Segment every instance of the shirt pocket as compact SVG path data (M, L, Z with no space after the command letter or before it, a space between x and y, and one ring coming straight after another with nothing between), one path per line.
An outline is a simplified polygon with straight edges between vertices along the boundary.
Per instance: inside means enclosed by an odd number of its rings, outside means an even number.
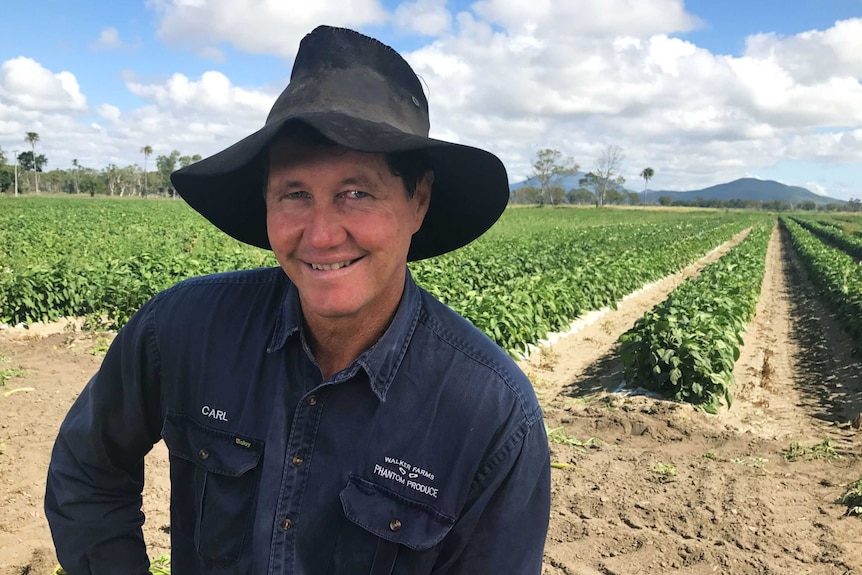
M351 474L346 486L339 494L344 513L349 522L361 528L362 535L353 538L355 543L361 542L369 565L367 569L354 564L354 573L388 574L399 571L392 569L397 562L400 567L410 568L407 572L425 572L425 565L429 572L438 553L432 549L441 542L454 525L455 520L426 504L403 496L387 488ZM349 555L356 557L356 549L351 549ZM344 547L351 547L350 542L343 541Z
M239 558L246 540L250 539L260 474L259 464L263 450L263 442L203 426L188 416L168 413L162 433L174 466L174 457L193 466L195 526L194 531L194 543L199 556L208 563L231 564Z

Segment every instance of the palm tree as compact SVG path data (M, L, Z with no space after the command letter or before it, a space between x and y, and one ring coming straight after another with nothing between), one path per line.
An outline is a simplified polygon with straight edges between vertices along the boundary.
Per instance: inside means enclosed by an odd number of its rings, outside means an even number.
M143 195L146 196L147 194L148 183L147 170L147 159L153 152L152 146L146 145L140 149L144 156L144 175L145 179Z
M37 166L35 150L35 145L39 142L40 138L38 133L34 132L26 132L25 141L31 145L32 151L33 161L34 185L36 193L39 193L38 184Z
M654 170L648 166L647 168L643 169L640 175L645 181L645 186L643 196L643 204L646 205L646 194L648 181L654 176Z

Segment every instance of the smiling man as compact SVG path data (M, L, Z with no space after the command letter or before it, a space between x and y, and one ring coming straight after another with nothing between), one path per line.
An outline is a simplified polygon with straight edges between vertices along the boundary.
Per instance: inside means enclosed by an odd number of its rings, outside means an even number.
M263 128L225 150L172 175L177 189L190 205L220 229L241 241L273 250L278 268L227 273L188 280L154 297L125 326L60 428L48 474L46 508L60 562L70 574L144 574L148 570L141 507L145 454L162 438L170 451L172 571L179 574L539 574L549 514L549 453L541 412L528 380L496 344L412 282L406 262L439 255L463 246L485 232L500 215L508 199L507 175L499 159L489 152L429 138L428 104L416 75L396 52L375 40L349 30L320 26L302 40L288 87L277 100Z

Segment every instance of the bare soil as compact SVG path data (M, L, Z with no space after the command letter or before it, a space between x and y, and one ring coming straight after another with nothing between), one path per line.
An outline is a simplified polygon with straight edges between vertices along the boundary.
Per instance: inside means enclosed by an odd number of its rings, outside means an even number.
M782 233L776 228L771 242L761 297L735 370L737 384L732 408L714 416L671 402L620 393L622 366L618 357L618 337L682 281L730 248L732 241L692 267L631 295L615 309L591 315L520 363L534 383L549 426L583 442L595 437L597 445L581 447L552 442L553 482L552 514L545 554L545 575L736 574L743 575L862 574L862 518L844 516L845 507L835 502L849 483L862 476L862 432L850 423L862 412L862 364L828 312L822 307ZM0 330L0 369L24 370L0 388L0 575L47 575L57 565L42 507L45 474L57 428L72 402L101 361L102 352L111 335L79 331L73 323ZM152 558L168 552L168 473L165 449L159 443L148 457L145 532ZM783 455L793 441L809 447L829 439L840 459L804 458L790 463Z

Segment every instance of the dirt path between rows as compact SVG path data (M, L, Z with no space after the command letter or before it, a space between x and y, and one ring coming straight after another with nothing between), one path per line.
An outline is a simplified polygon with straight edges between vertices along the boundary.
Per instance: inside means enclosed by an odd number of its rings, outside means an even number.
M549 426L583 441L598 438L598 448L552 444L553 476L553 508L546 549L545 575L736 574L862 574L862 519L843 516L844 508L833 503L846 484L862 476L862 433L848 424L862 409L862 364L850 355L850 345L815 298L810 284L777 228L770 245L762 295L735 371L737 386L733 408L712 417L682 405L616 392L622 381L617 339L648 309L665 298L674 287L731 247L726 244L693 267L633 294L617 307L577 323L573 331L521 363L534 382ZM0 388L0 575L48 575L56 564L42 507L45 473L57 427L83 385L99 365L108 336L55 326L0 330L0 367L24 370ZM168 476L165 450L160 443L148 457L145 533L153 558L168 551ZM781 453L793 442L810 445L830 439L841 459L786 461Z

